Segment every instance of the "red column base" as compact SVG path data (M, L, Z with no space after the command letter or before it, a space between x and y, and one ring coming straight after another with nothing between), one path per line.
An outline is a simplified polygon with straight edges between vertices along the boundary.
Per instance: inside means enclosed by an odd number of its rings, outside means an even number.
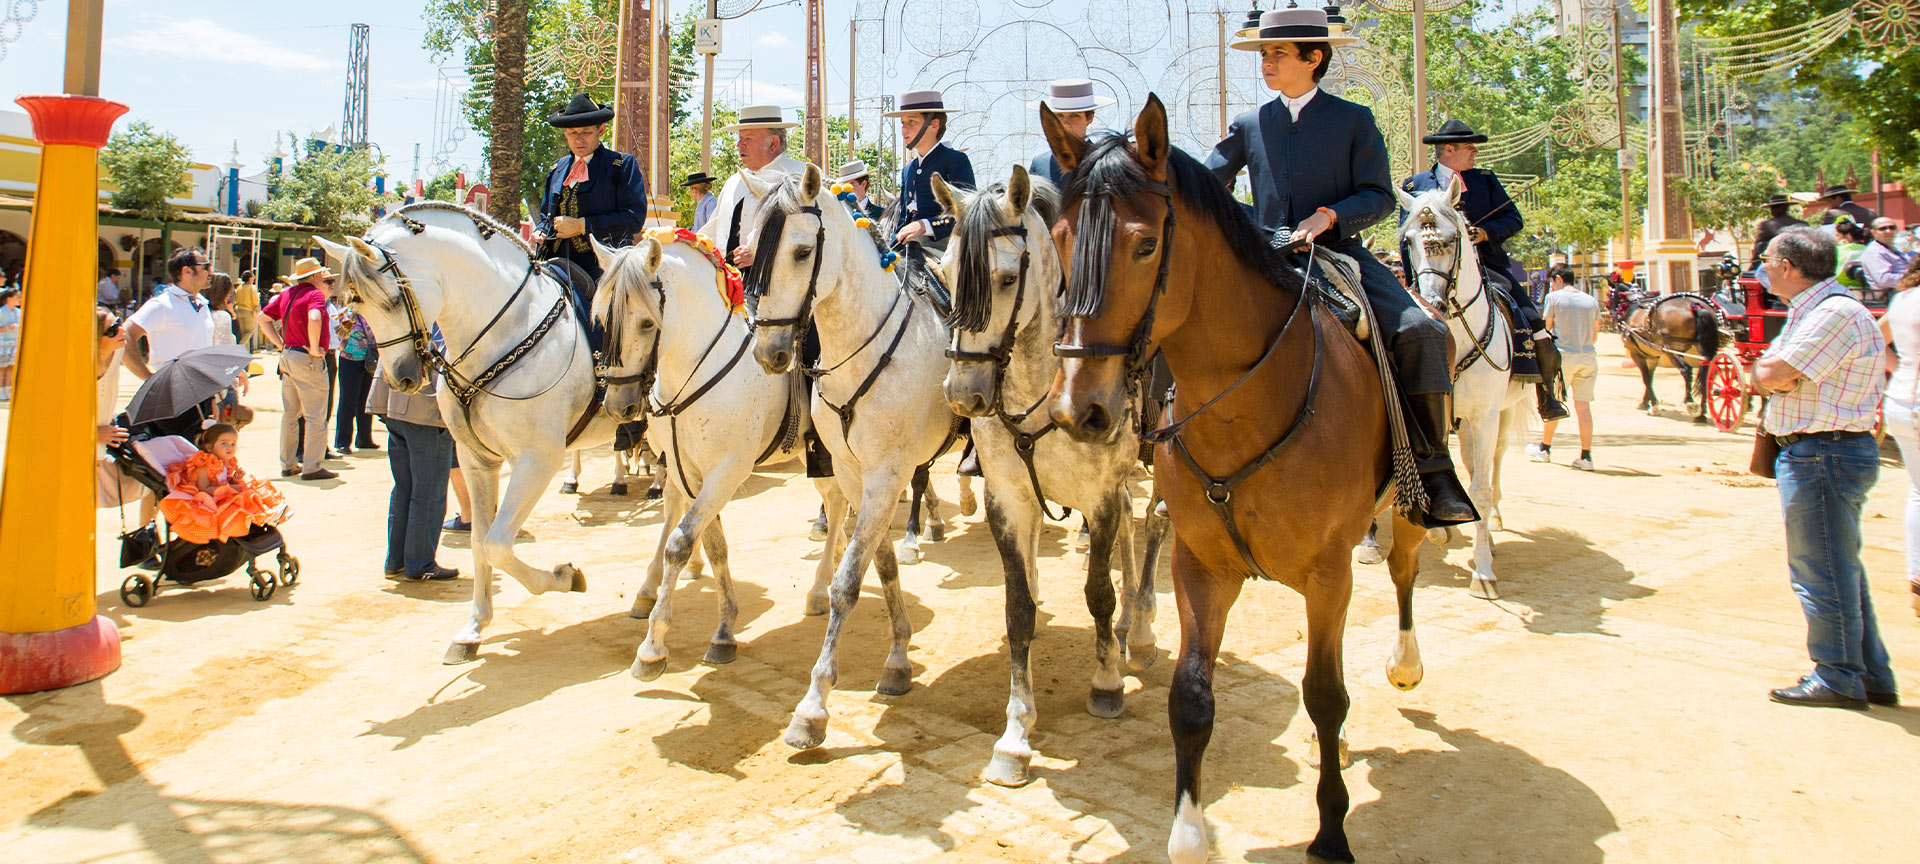
M87 623L55 631L24 634L0 633L0 694L17 694L62 688L104 677L119 668L122 659L120 637L116 626L107 618L96 616Z

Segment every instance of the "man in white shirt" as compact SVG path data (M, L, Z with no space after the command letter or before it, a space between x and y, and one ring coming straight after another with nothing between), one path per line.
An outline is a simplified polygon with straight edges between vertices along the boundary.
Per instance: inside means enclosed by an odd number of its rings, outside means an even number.
M117 308L120 304L120 289L117 282L122 272L116 268L109 268L98 283L96 289L96 302L100 305Z
M145 356L129 350L124 357L124 365L143 381L152 375L152 370L190 350L213 346L214 334L211 312L201 294L209 284L212 269L210 261L202 249L179 249L167 261L167 273L172 283L159 286L157 293L125 322L129 343L138 344L144 336L147 346Z
M711 240L729 261L743 270L752 263L756 238L752 236L760 203L773 186L789 176L798 176L804 169L804 164L787 155L787 130L799 124L784 121L780 107L772 105L744 106L739 112L738 121L718 131L735 133L742 169L727 180L718 199L712 217L696 229Z

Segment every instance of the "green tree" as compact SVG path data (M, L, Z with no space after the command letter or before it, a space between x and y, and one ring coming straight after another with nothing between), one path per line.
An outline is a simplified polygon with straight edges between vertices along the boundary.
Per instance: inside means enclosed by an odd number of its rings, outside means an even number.
M1743 161L1703 176L1684 181L1680 184L1680 195L1685 199L1694 227L1711 230L1723 230L1732 234L1737 248L1743 248L1756 223L1767 214L1764 203L1769 196L1784 191L1781 174L1771 166Z
M456 186L459 173L458 169L451 169L429 179L424 185L425 198L429 200L447 201L451 202L456 200Z
M1554 174L1542 180L1532 191L1538 205L1526 213L1526 227L1506 244L1509 253L1529 267L1544 266L1549 253L1574 248L1583 251L1604 250L1611 239L1618 236L1621 222L1621 178L1615 155L1612 151L1590 151L1573 158L1557 160Z
M134 122L121 132L113 136L100 154L100 163L117 189L111 197L112 206L139 212L143 217L157 219L169 217L174 211L167 199L192 194L192 184L188 174L192 164L191 152L174 135L156 129L146 122Z
M1871 146L1865 125L1815 89L1807 88L1785 93L1769 93L1765 100L1767 127L1742 124L1734 128L1735 144L1740 158L1774 167L1785 180L1789 190L1816 191L1816 180L1823 176L1830 182L1838 182L1852 170L1865 177L1871 167Z
M374 177L383 173L384 159L374 157L373 150L326 147L301 155L301 141L289 133L290 156L272 193L260 212L268 218L319 227L330 233L340 235L359 234L369 226L374 208L398 202L398 195L375 193L373 186Z

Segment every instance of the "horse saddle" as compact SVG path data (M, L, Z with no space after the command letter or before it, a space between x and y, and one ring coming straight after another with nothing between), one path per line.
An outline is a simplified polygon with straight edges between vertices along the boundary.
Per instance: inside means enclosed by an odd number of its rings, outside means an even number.
M899 268L902 284L913 293L927 297L943 320L951 317L953 303L951 293L940 276L938 271L927 259L926 252L918 242L906 244L902 261L904 265Z
M591 321L591 311L597 284L590 274L571 260L564 258L551 258L540 262L544 272L569 293L576 319L587 338L590 349L597 358L605 346L605 331Z
M1287 229L1283 228L1274 234L1271 244L1274 250L1292 261L1296 270L1302 270L1306 289L1333 313L1346 330L1363 343L1369 342L1370 316L1357 262L1349 256L1324 248L1308 251L1307 243L1294 241Z

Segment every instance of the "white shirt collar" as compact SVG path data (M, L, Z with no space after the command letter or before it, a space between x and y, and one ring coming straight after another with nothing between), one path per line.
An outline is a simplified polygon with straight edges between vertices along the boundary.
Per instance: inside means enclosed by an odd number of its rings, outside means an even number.
M1457 172L1441 163L1435 163L1434 174L1439 184L1440 188L1445 189L1450 188Z
M1288 109L1291 117L1296 123L1299 119L1301 110L1320 92L1317 86L1298 97L1289 97L1282 93L1279 98Z

